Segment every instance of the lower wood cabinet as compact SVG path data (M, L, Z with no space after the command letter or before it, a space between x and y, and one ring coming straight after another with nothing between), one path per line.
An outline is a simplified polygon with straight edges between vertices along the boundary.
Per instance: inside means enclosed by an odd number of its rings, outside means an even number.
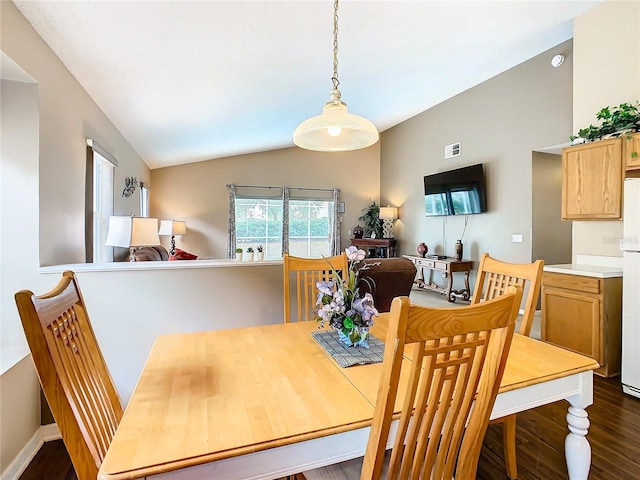
M622 277L603 278L548 272L544 272L542 282L542 317L541 332L542 340L592 357L601 365L596 374L607 377L620 374L621 352L621 325Z

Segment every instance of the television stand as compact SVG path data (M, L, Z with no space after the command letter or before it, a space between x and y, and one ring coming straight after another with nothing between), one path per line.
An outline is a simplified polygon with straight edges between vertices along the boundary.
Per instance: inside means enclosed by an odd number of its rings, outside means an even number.
M414 284L419 288L431 290L445 295L449 302L454 302L458 298L468 301L470 298L469 277L473 262L468 260L459 260L449 257L435 259L410 255L403 255L403 257L413 262L420 275L414 280ZM453 289L453 273L464 273L464 288L459 290ZM446 286L440 286L431 280L433 270L441 272L442 277L446 279ZM428 281L425 280L424 269L429 270Z

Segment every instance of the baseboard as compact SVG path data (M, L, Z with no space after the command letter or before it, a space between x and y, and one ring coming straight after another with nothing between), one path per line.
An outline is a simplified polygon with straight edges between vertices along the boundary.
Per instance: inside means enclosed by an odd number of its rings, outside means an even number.
M39 430L42 436L44 442L61 439L62 438L61 433L56 423L41 426Z
M19 478L26 469L44 443L44 442L62 438L57 424L53 424L45 425L40 427L7 468L0 476L0 480L18 480Z

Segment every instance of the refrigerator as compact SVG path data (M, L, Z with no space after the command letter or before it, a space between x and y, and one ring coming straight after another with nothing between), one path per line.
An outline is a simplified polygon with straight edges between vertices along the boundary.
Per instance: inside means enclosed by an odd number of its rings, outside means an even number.
M629 178L624 181L623 244L623 298L622 339L622 356L621 379L624 392L640 398L640 178Z

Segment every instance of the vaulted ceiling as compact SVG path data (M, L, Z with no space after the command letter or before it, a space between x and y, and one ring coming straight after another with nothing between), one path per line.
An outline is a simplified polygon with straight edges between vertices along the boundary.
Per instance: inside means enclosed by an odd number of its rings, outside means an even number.
M151 168L160 167L292 146L292 133L300 122L319 113L330 95L333 64L333 1L189 1L77 1L13 0L17 7ZM572 37L573 19L598 4L601 0L529 1L386 1L342 0L339 5L338 64L341 94L350 112L370 119L381 132Z

